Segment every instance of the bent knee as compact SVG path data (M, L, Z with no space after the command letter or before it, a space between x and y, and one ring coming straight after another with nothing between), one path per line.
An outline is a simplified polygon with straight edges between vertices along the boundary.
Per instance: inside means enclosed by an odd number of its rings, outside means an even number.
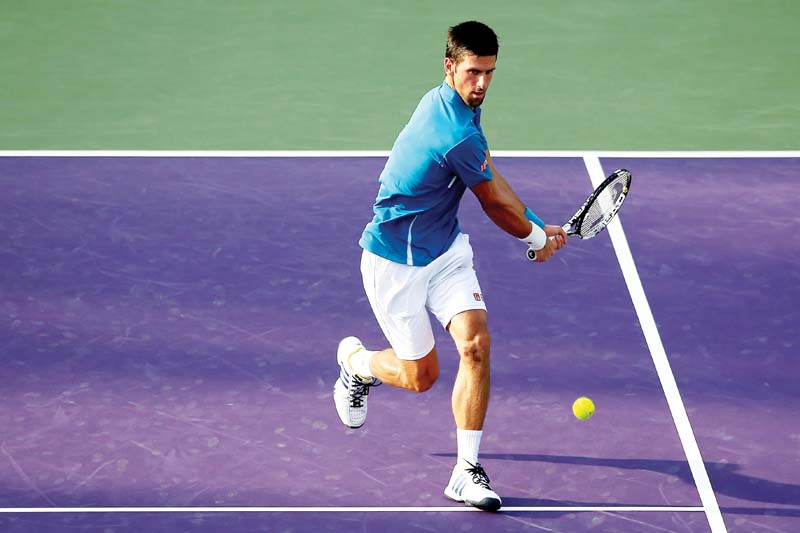
M413 371L406 373L407 381L406 388L415 392L425 392L431 388L437 380L439 376L439 370L435 347L430 353L423 358L415 362Z
M432 388L439 376L439 371L437 367L416 375L411 387L412 391L421 393L425 392Z

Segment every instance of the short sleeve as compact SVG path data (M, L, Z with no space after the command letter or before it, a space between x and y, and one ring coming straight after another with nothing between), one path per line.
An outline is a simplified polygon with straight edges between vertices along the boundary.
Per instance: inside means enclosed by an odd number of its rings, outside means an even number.
M476 132L466 138L446 153L445 161L454 174L458 176L467 187L472 187L484 181L492 180L492 175L486 155L488 145L484 137L480 133Z

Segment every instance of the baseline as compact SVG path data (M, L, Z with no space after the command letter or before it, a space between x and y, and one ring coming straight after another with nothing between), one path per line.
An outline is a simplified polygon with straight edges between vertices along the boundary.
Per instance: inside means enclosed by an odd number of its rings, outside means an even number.
M326 512L335 513L370 512L485 512L469 506L425 507L305 507L298 506L282 507L255 507L251 506L235 507L212 507L110 507L18 508L0 508L0 514L29 514L62 513L66 514L83 513L317 513ZM704 512L704 507L634 506L541 506L515 506L501 508L501 512L666 512Z

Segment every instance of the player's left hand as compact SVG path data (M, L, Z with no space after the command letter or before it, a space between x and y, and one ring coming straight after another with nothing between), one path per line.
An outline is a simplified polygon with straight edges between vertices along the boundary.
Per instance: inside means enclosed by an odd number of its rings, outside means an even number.
M567 235L565 231L561 226L553 225L545 225L544 231L547 236L552 239L556 250L560 249L567 244Z

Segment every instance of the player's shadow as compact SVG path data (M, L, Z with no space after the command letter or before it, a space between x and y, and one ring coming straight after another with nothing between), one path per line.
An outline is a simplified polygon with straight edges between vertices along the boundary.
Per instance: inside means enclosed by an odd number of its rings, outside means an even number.
M740 472L741 466L736 464L706 462L705 466L715 493L753 502L800 506L800 485L777 482L746 475ZM696 486L688 463L682 461L651 459L617 459L535 454L501 454L483 453L480 458L485 459L534 462L604 467L628 470L645 470L675 477L690 485ZM738 507L722 509L727 513L738 514L800 517L800 509L763 508ZM548 500L519 498L504 498L505 505L532 506L554 505ZM443 457L455 457L455 453L435 453L431 455ZM562 501L561 505L588 505L584 503Z

